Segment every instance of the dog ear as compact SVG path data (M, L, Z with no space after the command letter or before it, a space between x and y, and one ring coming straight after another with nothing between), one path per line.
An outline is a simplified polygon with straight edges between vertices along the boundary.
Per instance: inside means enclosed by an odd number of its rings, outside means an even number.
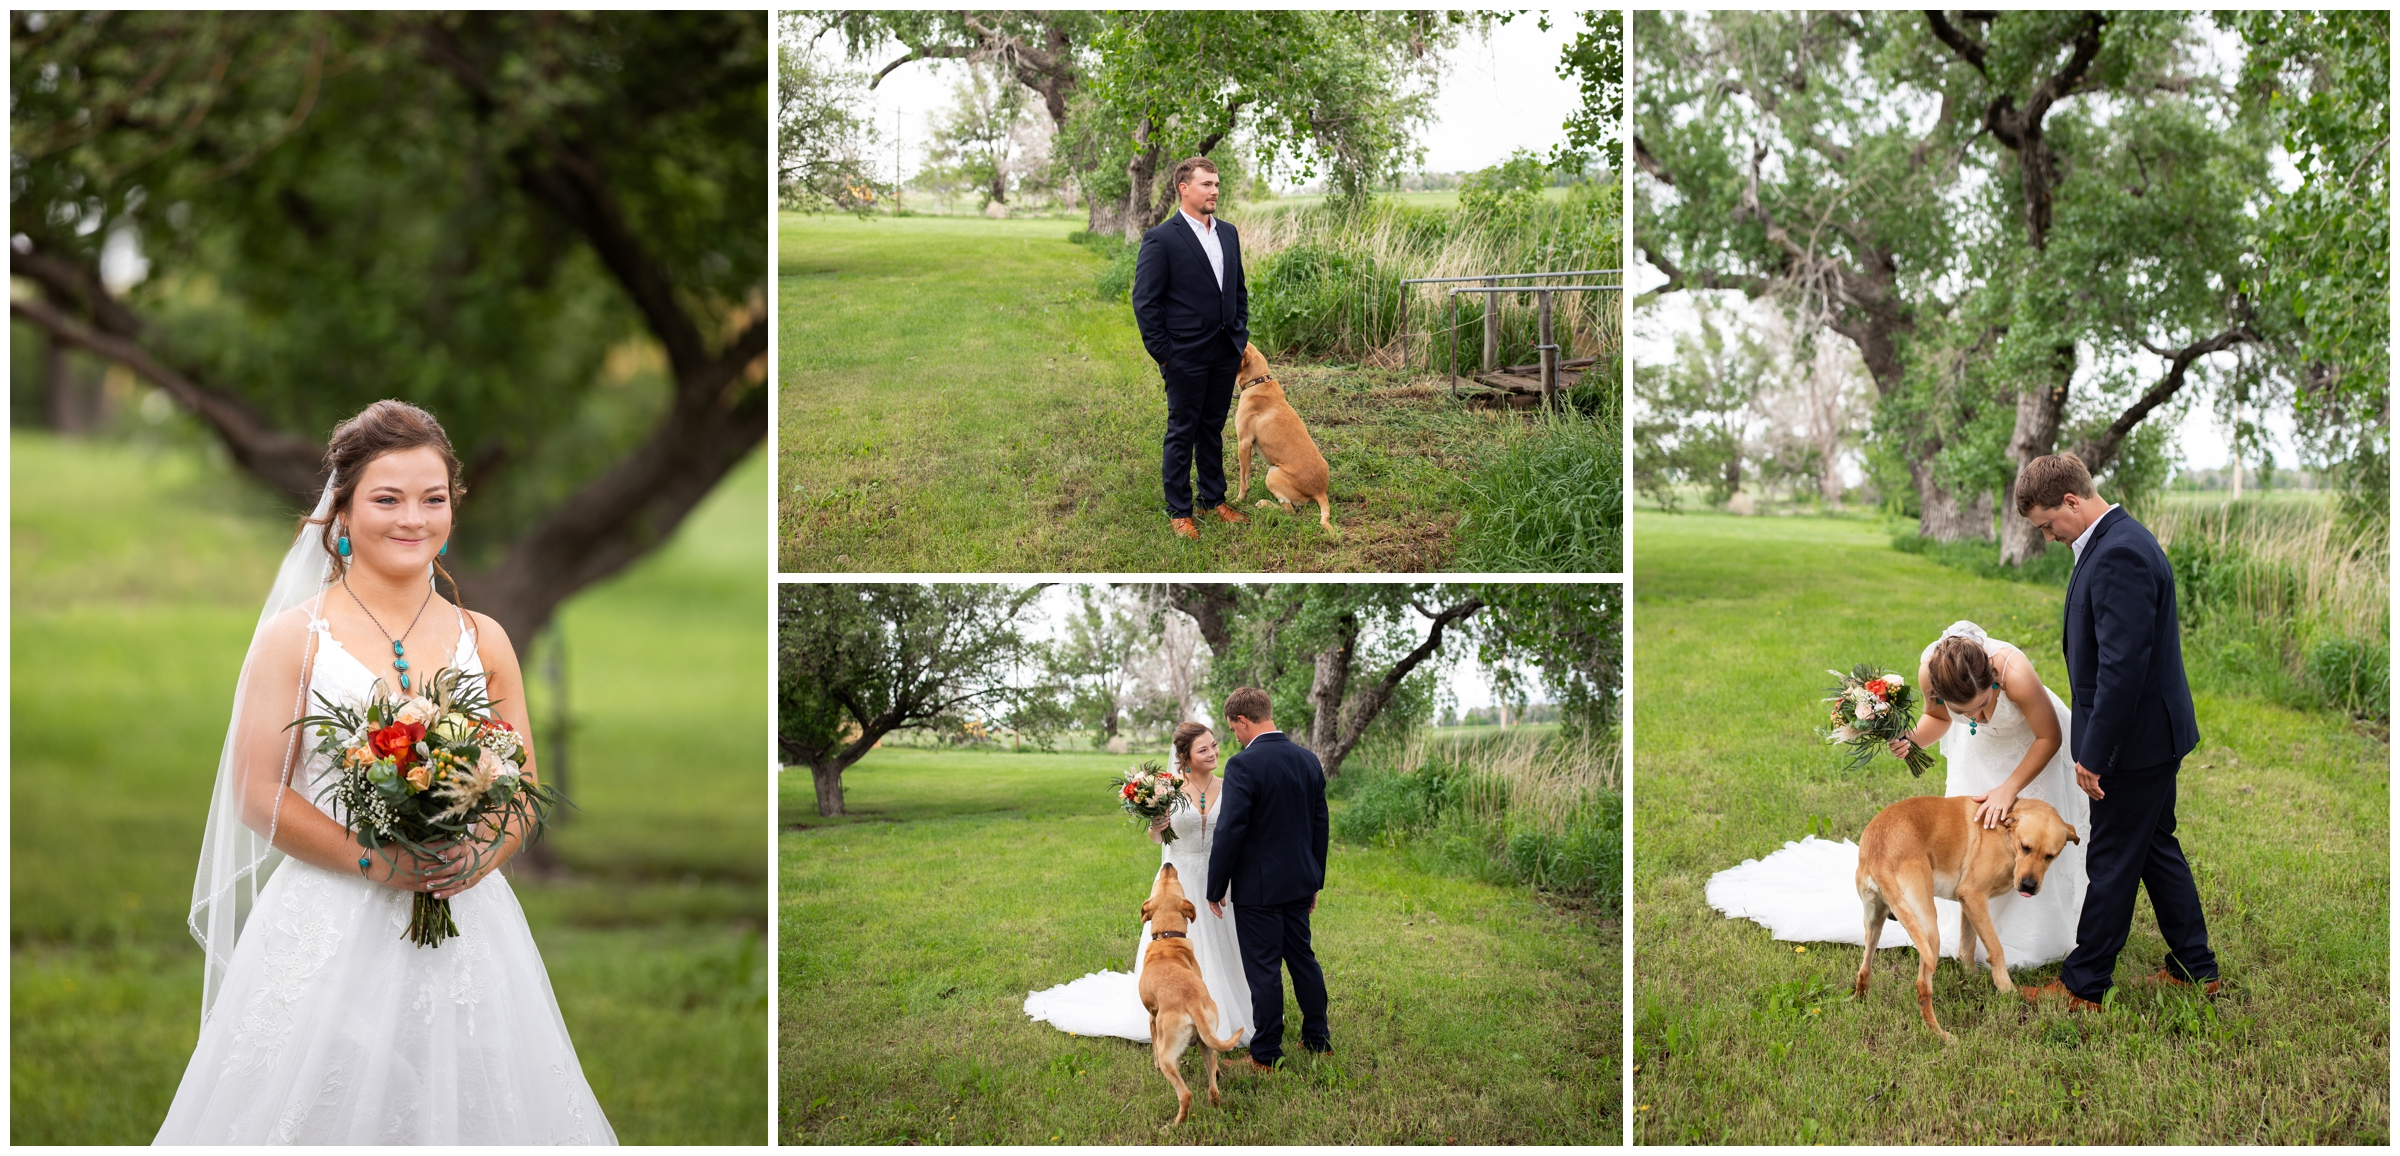
M2067 824L2067 842L2080 845L2080 839L2076 830L2071 824Z
M2014 831L2019 825L2019 818L2013 811L2005 816L2000 824L2001 828Z
M1187 921L1196 920L1197 911L1195 905L1187 899L1181 903L1182 913Z
M1145 899L1140 908L1140 915L1145 922L1152 920L1155 906L1155 899Z

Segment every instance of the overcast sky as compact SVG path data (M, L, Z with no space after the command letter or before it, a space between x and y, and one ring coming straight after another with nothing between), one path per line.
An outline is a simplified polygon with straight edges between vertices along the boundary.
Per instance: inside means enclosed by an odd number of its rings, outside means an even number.
M1576 13L1558 13L1548 33L1536 29L1536 13L1525 13L1495 31L1488 43L1470 37L1453 53L1439 90L1437 119L1419 139L1426 148L1426 171L1465 172L1498 164L1518 148L1546 151L1563 140L1563 123L1580 100L1573 86L1555 75L1562 50L1582 21ZM895 70L871 93L876 124L884 135L887 157L896 137L903 170L911 175L920 168L931 115L954 104L953 88L967 75L964 64L921 60ZM892 48L867 64L870 74L900 54ZM820 51L837 51L830 37L819 42Z

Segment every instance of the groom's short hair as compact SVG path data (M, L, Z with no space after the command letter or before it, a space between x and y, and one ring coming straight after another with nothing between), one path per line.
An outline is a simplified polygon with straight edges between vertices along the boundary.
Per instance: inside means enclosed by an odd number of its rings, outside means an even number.
M1271 700L1264 690L1243 686L1231 693L1225 701L1224 711L1229 720L1237 717L1253 722L1267 722L1272 720Z
M1195 156L1179 162L1173 170L1171 187L1179 191L1182 186L1196 180L1195 172L1203 170L1213 173L1219 173L1217 164L1205 156Z
M2081 498L2097 499L2096 489L2086 465L2079 456L2070 453L2046 455L2029 460L2019 471L2014 488L2015 506L2019 517L2027 516L2036 508L2051 509L2062 505L2066 495L2073 494Z

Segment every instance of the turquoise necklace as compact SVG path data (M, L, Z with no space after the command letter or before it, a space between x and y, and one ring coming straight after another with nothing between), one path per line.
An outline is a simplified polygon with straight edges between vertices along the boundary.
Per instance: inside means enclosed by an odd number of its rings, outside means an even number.
M394 658L392 665L397 674L401 691L407 694L411 689L410 665L407 660L404 642L429 606L434 591L429 581L427 594L417 613L401 636L395 639L349 587L345 573L343 580L345 591L386 637L391 646Z

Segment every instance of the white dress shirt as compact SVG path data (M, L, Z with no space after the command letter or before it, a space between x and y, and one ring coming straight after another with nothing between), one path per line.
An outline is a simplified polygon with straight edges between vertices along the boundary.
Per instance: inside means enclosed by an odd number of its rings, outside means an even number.
M1221 242L1213 231L1213 216L1206 219L1195 217L1187 211L1179 209L1179 214L1194 231L1212 267L1218 288L1222 291L1224 287L1224 260Z
M2071 544L2071 549L2078 564L2084 550L2099 522L2111 510L2117 508L2112 504L2105 504L2099 515L2095 516L2078 537Z

